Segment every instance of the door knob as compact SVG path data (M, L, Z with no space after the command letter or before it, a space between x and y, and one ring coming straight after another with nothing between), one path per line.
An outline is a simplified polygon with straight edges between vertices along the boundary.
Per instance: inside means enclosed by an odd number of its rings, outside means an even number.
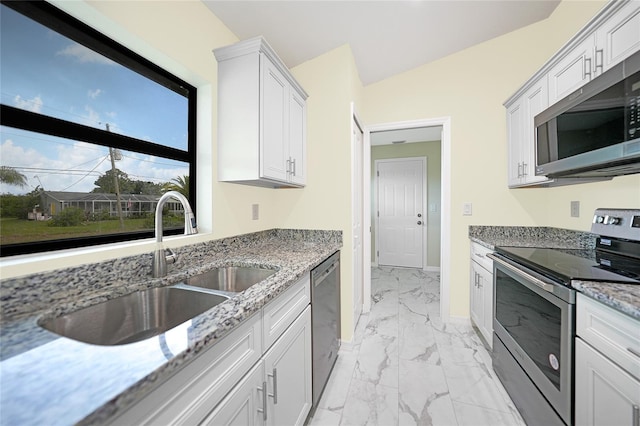
M422 221L418 221L417 223L418 225L422 225Z
M419 213L418 212L417 217L421 218L419 217L421 217L423 216Z

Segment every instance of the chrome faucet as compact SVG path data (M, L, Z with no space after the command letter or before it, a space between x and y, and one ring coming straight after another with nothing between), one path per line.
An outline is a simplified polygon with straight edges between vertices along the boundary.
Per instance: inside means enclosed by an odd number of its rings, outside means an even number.
M185 211L184 216L185 221L184 226L185 230L184 235L188 235L197 234L197 227L195 217L188 201L186 197L177 191L169 191L161 196L156 207L155 216L155 231L157 246L154 252L152 267L152 276L155 278L167 276L167 259L172 263L176 261L176 255L169 249L170 254L167 256L162 246L163 231L162 216L162 211L164 206L169 198L175 198L181 203Z

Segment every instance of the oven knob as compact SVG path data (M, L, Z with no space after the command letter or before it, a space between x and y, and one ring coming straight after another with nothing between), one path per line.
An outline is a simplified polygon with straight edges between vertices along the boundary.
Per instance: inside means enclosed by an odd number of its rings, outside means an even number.
M604 222L604 217L599 215L595 215L593 221L593 223L595 223L599 224Z
M606 215L604 219L604 224L607 225L615 225L620 223L620 218Z

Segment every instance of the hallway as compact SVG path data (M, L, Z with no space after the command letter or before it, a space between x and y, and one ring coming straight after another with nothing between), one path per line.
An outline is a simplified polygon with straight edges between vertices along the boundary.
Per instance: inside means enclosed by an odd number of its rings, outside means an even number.
M439 318L439 273L410 269L380 267L372 269L372 308L370 313L361 317L356 330L353 344L343 346L316 413L309 424L313 426L348 425L525 425L491 368L490 356L471 326L463 323L443 324Z

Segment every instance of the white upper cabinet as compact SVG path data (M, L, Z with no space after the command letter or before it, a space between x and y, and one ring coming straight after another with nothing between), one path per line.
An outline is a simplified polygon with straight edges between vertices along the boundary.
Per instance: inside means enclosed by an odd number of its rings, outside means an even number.
M508 160L508 184L510 188L518 187L552 185L554 181L544 176L535 176L536 161L534 117L545 109L571 94L599 75L611 68L640 49L640 0L626 1L610 1L599 13L504 104L507 110Z
M593 56L595 48L595 37L591 36L586 39L555 65L548 73L549 93L549 102L552 104L562 99L587 83L593 78Z
M261 36L214 50L218 65L218 179L223 181L270 187L300 187L306 184L306 101L307 95L272 49Z

